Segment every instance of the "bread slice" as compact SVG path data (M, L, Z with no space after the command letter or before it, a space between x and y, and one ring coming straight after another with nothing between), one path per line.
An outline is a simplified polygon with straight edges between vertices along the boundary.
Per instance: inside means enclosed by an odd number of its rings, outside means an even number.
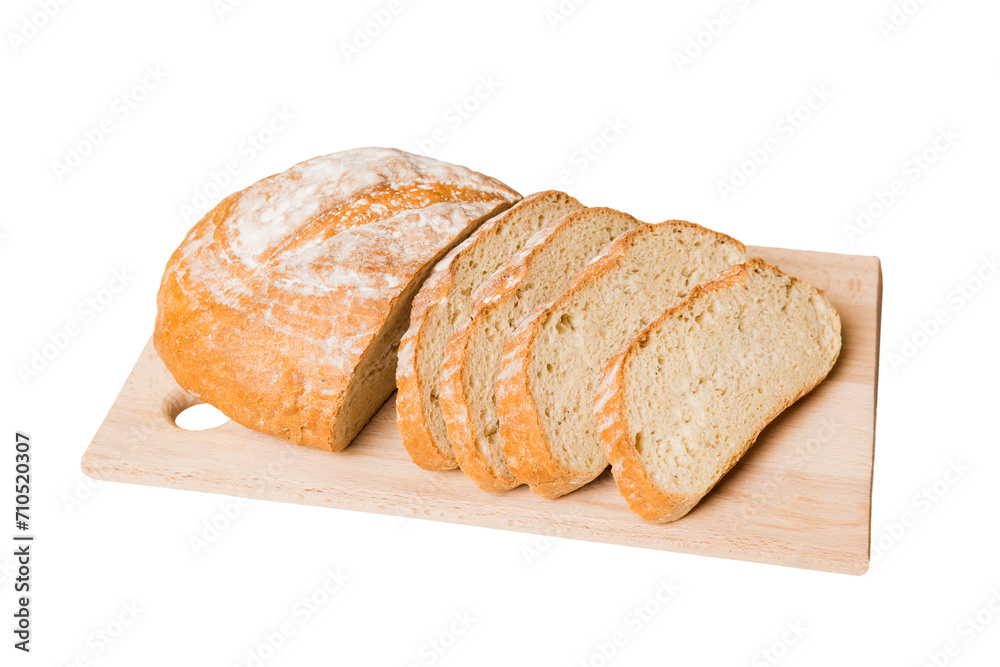
M841 345L841 324L837 312L821 291L757 259L733 268L693 292L683 303L666 311L613 358L605 370L594 411L618 487L632 510L649 521L666 522L684 517L734 465L771 420L823 380L835 364Z
M598 477L608 464L597 430L592 408L601 372L612 354L665 309L681 301L691 289L729 267L745 261L745 247L737 240L688 222L670 221L655 225L643 225L618 237L595 261L577 275L566 292L535 310L505 344L496 390L500 427L508 464L514 475L538 494L552 499L574 490Z
M439 263L414 299L409 328L401 340L397 370L397 420L403 443L414 462L426 470L445 470L458 466L448 438L438 395L440 372L447 344L454 332L464 324L471 311L474 291L511 257L521 249L535 232L582 206L577 200L562 192L546 191L527 197L500 215L484 223L467 239L455 248Z
M607 208L587 208L572 213L536 233L521 252L478 290L470 320L450 341L441 374L440 397L448 434L460 467L483 490L493 492L509 490L520 484L509 468L504 454L494 393L504 343L526 316L538 305L565 291L574 275L617 236L642 224L632 216Z

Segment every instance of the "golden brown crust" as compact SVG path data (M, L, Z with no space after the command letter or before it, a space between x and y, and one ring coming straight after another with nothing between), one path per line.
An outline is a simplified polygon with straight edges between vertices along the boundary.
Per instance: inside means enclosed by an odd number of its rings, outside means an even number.
M562 495L560 487L550 484L554 480L572 476L572 472L561 466L548 449L548 443L539 421L530 381L530 355L528 348L537 331L537 321L544 314L537 310L535 315L529 317L506 342L495 392L500 423L500 431L504 441L504 450L509 468L519 481L530 485L532 492L547 498L557 498Z
M760 259L753 259L743 264L732 267L702 285L695 287L682 302L667 310L640 332L609 361L603 373L594 406L594 415L618 488L631 510L647 521L662 523L674 521L686 516L712 488L697 496L681 496L663 492L652 480L636 451L629 433L625 395L625 384L628 371L636 353L651 330L659 326L667 319L678 314L704 295L745 282L750 270L765 267L784 275L777 267L770 266ZM765 427L786 409L811 391L826 377L828 373L818 378L767 418L756 433L744 443L724 466L719 481L730 471L754 443ZM802 283L796 278L790 277L793 283ZM837 313L838 334L840 320ZM829 368L836 364L836 356Z
M442 408L445 414L449 438L461 469L482 490L495 493L507 491L520 485L521 481L505 465L493 470L483 453L478 450L472 425L474 421L466 392L466 363L478 325L492 313L504 309L515 299L530 265L549 239L574 222L573 216L592 215L593 209L581 209L568 214L534 235L530 244L482 285L477 292L472 315L469 322L450 340L442 369L440 390Z
M154 340L157 352L180 385L245 426L320 449L343 449L393 389L394 349L397 321L432 262L474 229L479 222L514 203L519 195L498 181L460 167L390 149L361 149L308 160L228 197L194 226L168 263L158 295L158 311ZM344 418L347 399L365 383L372 385L364 406L351 405L351 421Z
M418 371L422 347L420 342L424 333L423 323L429 310L436 307L442 307L441 298L448 294L453 276L447 268L455 254L462 247L456 247L435 269L434 273L414 299L410 326L402 338L396 376L397 390L396 404L397 422L403 444L414 463L426 471L455 469L458 465L454 458L445 455L435 444L427 424L422 397L422 380Z
M528 207L556 199L579 203L566 194L558 191L543 191L524 198L514 206L480 226L478 230L462 243L454 248L434 269L433 273L420 290L413 303L410 325L402 339L397 370L397 421L403 444L415 464L426 470L446 470L458 467L458 461L452 452L444 451L435 438L428 425L429 419L424 399L424 379L419 371L425 349L423 342L425 336L430 335L427 329L433 319L429 315L447 307L447 301L455 285L457 265L465 254L494 238L505 221L505 216L514 215L518 207Z
M644 234L657 225L643 223L634 229L624 233L611 244L589 265L575 276L569 288L558 299L538 307L522 324L505 345L501 369L496 391L501 433L504 440L504 449L511 471L522 482L530 485L533 492L547 498L557 498L576 489L594 479L594 475L575 472L564 467L555 458L539 421L531 378L532 354L535 339L541 330L541 323L553 312L556 303L567 300L612 267L626 253L636 235ZM745 245L726 235L687 221L670 220L657 224L683 226L709 231L722 241L733 244L745 253Z
M539 419L530 375L532 343L540 330L540 324L551 312L551 302L535 309L518 328L505 344L496 390L497 407L500 418L500 431L504 441L504 450L509 467L517 479L530 486L532 492L552 500L574 489L574 473L563 466L553 456ZM634 235L643 233L644 225L622 235L601 254L599 259L581 271L575 278L565 294L574 292L624 254Z
M474 329L466 326L454 336L449 343L443 368L440 388L442 407L445 414L448 433L457 461L463 472L482 490L489 492L504 492L521 484L513 475L498 471L495 475L476 448L465 382L462 376ZM505 302L514 296L512 292L499 297ZM493 291L487 287L483 293ZM503 276L509 276L510 272L505 271Z

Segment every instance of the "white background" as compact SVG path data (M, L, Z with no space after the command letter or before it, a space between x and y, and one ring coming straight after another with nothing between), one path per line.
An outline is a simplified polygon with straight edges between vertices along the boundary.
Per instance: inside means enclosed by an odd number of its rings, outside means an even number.
M956 657L937 656L938 664L994 665L1000 650L1000 613L985 611L978 632L965 623L994 597L999 612L997 373L998 279L986 280L971 300L955 296L1000 250L996 201L1000 59L995 1L903 3L912 14L895 14L891 0L837 2L566 2L557 22L553 2L406 1L358 54L343 49L389 0L348 3L249 1L220 12L221 2L68 2L44 18L39 1L7 0L3 8L0 256L3 322L3 504L12 504L13 432L24 429L34 440L34 651L28 657L10 648L13 602L10 549L1 549L3 664L244 665L282 621L292 621L294 633L265 665L547 664L922 665L955 640ZM471 166L529 194L568 172L564 188L587 204L614 206L649 221L683 217L729 233L748 243L881 256L885 278L881 373L873 509L873 564L866 576L855 577L571 541L552 541L529 563L532 536L284 504L251 502L211 545L196 555L189 541L235 502L223 497L108 483L89 489L78 462L151 332L162 266L193 221L225 194L315 155L366 145L395 146ZM350 580L303 624L292 606L338 569ZM640 628L626 616L671 577L681 590ZM728 198L718 188L771 137L778 149ZM22 377L33 356L71 323L80 329L36 376ZM858 236L845 231L898 178L903 192ZM58 167L103 121L110 129L74 169ZM258 151L244 142L267 127L276 110L295 116ZM98 636L134 602L142 611L109 647ZM807 102L814 88L826 96L791 133L783 117ZM124 270L127 285L96 313L85 304L108 286ZM939 309L948 319L904 358L906 344ZM597 648L619 630L628 640L609 660ZM211 180L232 159L239 170L220 191ZM927 151L934 160L924 171L911 160ZM448 135L434 145L425 141L438 126ZM471 615L471 628L453 625L455 614ZM945 482L952 462L969 470ZM464 102L475 109L462 118L451 107ZM427 642L439 639L451 646L440 655ZM917 497L937 484L934 503ZM906 512L911 526L891 532ZM591 158L578 149L595 141Z

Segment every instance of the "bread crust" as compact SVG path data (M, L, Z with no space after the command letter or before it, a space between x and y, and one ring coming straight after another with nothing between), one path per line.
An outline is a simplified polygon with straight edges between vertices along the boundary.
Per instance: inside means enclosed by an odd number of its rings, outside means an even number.
M508 471L499 470L494 474L487 462L476 449L475 436L472 431L472 421L464 376L464 365L470 351L470 346L474 332L473 322L485 315L480 312L482 295L490 295L495 299L489 303L497 307L509 303L516 295L516 288L509 288L505 286L519 284L526 270L524 259L520 260L505 267L482 285L471 322L455 334L449 343L442 371L440 389L441 401L449 436L459 468L482 490L489 492L503 492L519 486L521 482Z
M168 262L160 288L154 342L159 355L182 388L213 405L239 424L301 444L332 451L345 448L394 389L395 347L413 295L434 262L487 218L510 206L520 196L499 181L462 167L392 149L368 148L313 158L227 197L192 228Z
M626 377L636 354L649 332L671 317L681 312L704 295L746 282L749 271L758 268L768 268L782 275L788 275L759 259L754 259L724 271L713 279L693 289L683 301L666 311L640 332L609 361L604 370L594 405L594 414L616 483L631 510L647 521L665 523L677 520L689 513L714 485L700 495L681 495L664 493L653 481L637 453L630 437L625 394ZM754 433L725 464L716 484L730 471L755 442L764 428L786 409L819 385L836 363L840 351L838 346L838 352L826 372L771 414ZM839 339L841 325L839 313L830 305L836 317L836 326ZM793 284L804 282L789 275ZM813 287L825 299L823 291Z
M458 468L457 461L440 450L434 442L425 417L422 395L422 382L417 369L420 359L421 342L425 332L423 325L432 309L445 307L441 302L442 297L446 297L454 277L448 269L456 254L463 249L470 238L455 248L438 264L413 301L409 327L401 340L396 376L397 391L396 400L397 424L404 447L415 464L424 470L440 471Z
M484 223L471 236L451 250L448 255L435 266L433 272L414 299L409 327L401 340L397 377L397 424L401 434L403 445L416 465L426 470L445 470L457 468L459 463L453 453L444 451L436 442L428 424L428 418L423 398L424 380L418 371L424 348L424 337L431 334L428 329L432 314L437 314L447 307L447 302L456 281L456 264L467 253L495 237L506 216L515 215L517 207L529 206L556 198L579 204L571 197L559 191L543 191L524 198L514 206Z
M656 225L644 223L620 236L586 267L578 273L565 293L556 299L538 307L521 324L505 345L496 391L501 433L504 440L504 450L512 473L522 482L530 485L532 492L550 499L558 498L593 480L597 475L570 470L561 464L553 455L539 419L534 397L532 369L534 342L541 331L541 324L553 311L556 303L567 300L612 267L625 255L634 238L659 225L674 225L691 227L710 232L721 240L733 244L745 253L745 246L731 237L686 221L670 220Z
M510 470L509 465L504 465L492 470L488 461L477 448L469 399L466 393L465 367L478 326L494 312L505 309L516 298L530 267L549 240L573 224L576 216L593 215L597 212L610 209L580 209L568 214L534 235L530 244L482 285L476 295L472 316L469 321L450 341L443 366L440 393L450 440L460 467L480 489L489 492L502 492L515 488L522 483ZM643 224L629 216L637 225ZM626 215L614 210L615 215Z

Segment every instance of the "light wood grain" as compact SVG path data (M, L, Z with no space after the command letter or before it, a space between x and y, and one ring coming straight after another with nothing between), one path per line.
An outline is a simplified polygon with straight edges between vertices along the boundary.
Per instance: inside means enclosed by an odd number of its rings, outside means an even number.
M685 519L666 525L648 524L629 511L608 472L582 489L553 502L533 495L524 486L500 495L481 493L460 471L428 472L414 466L402 447L395 423L394 400L390 399L349 448L339 453L323 452L252 431L231 422L207 431L186 431L174 425L174 416L197 401L180 389L148 343L81 463L85 474L100 479L453 522L462 524L861 575L868 568L882 274L878 258L752 247L749 252L824 290L843 318L843 351L832 373L816 390L786 411L766 429L749 453Z

